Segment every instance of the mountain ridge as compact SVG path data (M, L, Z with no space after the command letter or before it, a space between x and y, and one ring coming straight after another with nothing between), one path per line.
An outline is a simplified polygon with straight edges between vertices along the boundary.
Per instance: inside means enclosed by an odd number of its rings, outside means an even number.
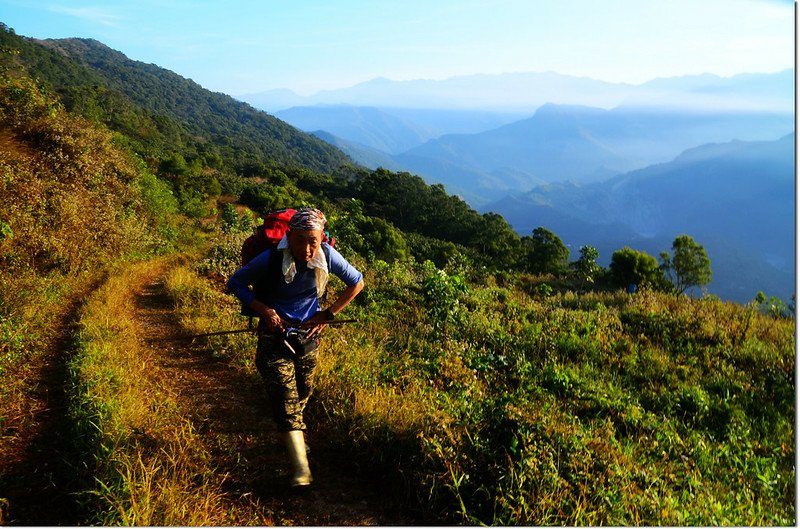
M516 174L516 182L504 185L522 193L541 183L571 180L577 183L600 181L626 172L671 160L685 150L701 144L739 139L748 141L774 139L794 130L792 115L756 114L723 112L702 114L636 110L625 108L607 110L584 106L547 104L539 108L533 116L477 134L447 134L392 157L408 170L422 175L430 182L453 182L453 190L465 197L473 196L483 187L483 181L502 170ZM482 206L498 194L482 197L479 191L477 200L470 201L475 206ZM451 169L447 172L433 170L445 161Z
M41 81L49 84L60 94L68 109L84 112L161 153L168 151L204 152L212 144L225 145L214 154L230 160L231 164L242 166L255 157L270 159L289 166L304 166L314 169L331 171L353 162L340 151L314 136L301 132L278 119L224 94L208 91L193 81L156 65L134 60L94 39L31 39L0 30L0 44L21 50L16 59ZM126 123L120 115L124 110Z
M743 101L749 104L751 110L788 112L793 109L793 70L787 69L768 73L742 73L725 77L713 74L694 75L656 78L639 84L605 81L589 77L561 74L554 72L516 72L501 74L478 74L454 76L439 80L421 79L396 81L384 78L376 78L343 88L322 90L307 96L302 96L283 88L235 96L271 113L292 106L306 106L318 104L351 104L367 106L397 106L411 108L514 109L518 111L532 112L544 103L581 104L609 109L621 105L662 106L665 96L673 99L682 94L684 102L696 108L707 108L709 103L723 105L733 109L728 100L735 100L740 109ZM736 89L737 84L749 84L751 88L747 99L740 98L741 90ZM704 98L704 93L715 92L716 99Z
M713 143L689 149L671 161L636 170L604 181L583 186L565 183L540 186L529 192L494 202L480 209L500 213L520 233L526 233L545 222L575 251L583 244L599 246L604 262L622 244L639 244L643 250L658 252L667 249L673 238L682 233L689 233L708 248L715 248L719 253L710 252L716 278L711 287L712 291L744 303L756 294L736 279L735 261L747 267L746 275L760 278L762 289L783 297L793 290L794 256L794 224L786 221L794 215L794 133L773 141Z

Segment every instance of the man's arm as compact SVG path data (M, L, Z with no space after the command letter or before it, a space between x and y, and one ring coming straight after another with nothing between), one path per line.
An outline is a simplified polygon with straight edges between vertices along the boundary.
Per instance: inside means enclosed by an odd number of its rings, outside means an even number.
M359 282L354 285L345 288L334 302L328 309L335 315L341 312L362 290L364 286L363 277Z
M256 280L268 273L273 250L266 250L257 256L246 265L238 269L227 281L227 289L239 299L243 305L255 311L265 322L269 331L274 332L282 331L285 323L275 310L256 299L254 291L248 287L255 284Z
M328 309L334 316L342 311L362 290L364 286L363 277L359 282L351 286L346 287L337 298L328 308ZM324 312L326 311L320 311L308 320L314 322L319 322L320 324L312 328L308 336L312 338L318 335L325 327L326 318Z

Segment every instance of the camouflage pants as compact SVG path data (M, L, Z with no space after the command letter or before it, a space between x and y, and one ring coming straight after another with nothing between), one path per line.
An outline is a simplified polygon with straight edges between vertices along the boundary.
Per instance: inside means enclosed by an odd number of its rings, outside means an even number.
M318 358L318 339L307 342L301 339L279 335L262 334L259 338L256 357L256 366L265 383L273 418L279 431L305 430L306 426L303 420L303 413L313 389L314 373Z

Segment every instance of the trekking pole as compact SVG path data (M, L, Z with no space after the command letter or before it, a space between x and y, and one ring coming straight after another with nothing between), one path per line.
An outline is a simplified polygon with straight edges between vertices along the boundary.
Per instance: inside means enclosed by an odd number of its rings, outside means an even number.
M304 328L309 327L313 327L320 324L327 325L337 325L351 323L355 323L358 321L354 319L342 319L338 320L335 320L319 322L314 322L310 321L297 323L291 323L289 327Z
M219 331L207 333L192 335L185 338L190 339L204 337L232 334L243 333L258 333L258 329L254 328L247 328L249 329L244 329L223 331Z
M294 323L292 322L288 323L288 327L299 328L301 329L315 326L319 324L330 325L338 325L351 323L355 323L358 321L354 319L344 319L340 320L335 320L324 322L304 322ZM192 339L204 337L243 333L262 333L258 328L249 328L247 329L243 329L220 331L198 334L186 337L186 339Z

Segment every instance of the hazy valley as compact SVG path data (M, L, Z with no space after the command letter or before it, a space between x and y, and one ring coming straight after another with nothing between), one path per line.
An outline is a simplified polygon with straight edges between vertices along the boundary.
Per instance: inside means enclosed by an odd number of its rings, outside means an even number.
M773 74L741 75L725 78L707 75L655 80L636 86L552 74L510 74L502 76L467 76L440 81L395 82L379 79L347 89L323 92L308 97L270 92L242 97L254 105L273 111L277 117L332 144L364 166L417 173L431 183L440 183L479 210L501 213L521 235L541 225L558 233L576 257L578 248L587 243L600 249L600 261L607 264L613 251L627 244L657 255L678 233L690 233L709 248L716 278L708 289L724 298L746 302L760 289L788 299L794 282L793 163L794 128L792 70Z

